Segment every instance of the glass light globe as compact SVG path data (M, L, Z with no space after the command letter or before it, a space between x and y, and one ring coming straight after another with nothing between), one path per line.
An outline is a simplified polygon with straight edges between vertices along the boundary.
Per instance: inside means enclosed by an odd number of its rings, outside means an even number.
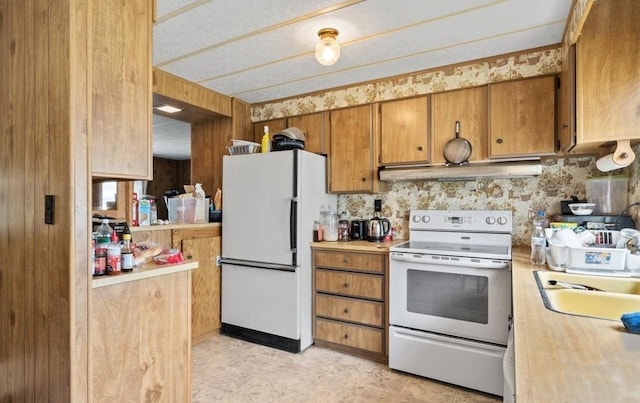
M320 39L317 44L315 50L315 57L320 64L327 66L332 65L337 62L337 61L340 56L340 47L336 40L337 30L324 29L319 32Z

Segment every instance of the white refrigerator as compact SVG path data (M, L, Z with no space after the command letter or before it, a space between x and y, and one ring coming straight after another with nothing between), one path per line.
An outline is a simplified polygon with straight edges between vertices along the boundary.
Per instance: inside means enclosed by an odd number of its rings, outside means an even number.
M337 197L326 193L326 157L300 150L291 150L266 153L228 156L223 157L222 283L221 302L223 334L292 352L299 352L313 344L312 303L312 275L310 243L312 239L313 221L319 219L322 208L336 210Z

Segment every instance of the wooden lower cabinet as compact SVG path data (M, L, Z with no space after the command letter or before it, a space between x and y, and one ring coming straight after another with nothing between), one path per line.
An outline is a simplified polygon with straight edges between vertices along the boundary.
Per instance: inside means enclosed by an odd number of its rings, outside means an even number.
M90 402L144 401L165 402L188 402L191 397L191 346L189 338L190 271L183 271L175 273L93 289L89 320L90 356L92 383Z
M388 288L387 274L388 270L388 253L352 252L313 249L314 285L314 332L316 345L330 348L382 362L388 362L388 306L387 302Z
M196 344L218 334L221 326L221 270L216 261L221 252L221 229L219 226L200 229L177 229L173 231L173 247L181 249L185 259L197 261L200 266L192 272L191 335L192 344Z

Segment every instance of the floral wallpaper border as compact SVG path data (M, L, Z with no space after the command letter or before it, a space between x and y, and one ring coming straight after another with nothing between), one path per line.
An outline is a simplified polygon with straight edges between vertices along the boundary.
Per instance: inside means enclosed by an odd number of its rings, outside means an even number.
M528 51L487 60L476 61L461 65L450 66L406 75L365 84L348 87L276 102L255 105L251 108L253 122L328 110L437 92L484 85L491 83L529 77L559 73L561 64L561 48L547 48L549 49Z

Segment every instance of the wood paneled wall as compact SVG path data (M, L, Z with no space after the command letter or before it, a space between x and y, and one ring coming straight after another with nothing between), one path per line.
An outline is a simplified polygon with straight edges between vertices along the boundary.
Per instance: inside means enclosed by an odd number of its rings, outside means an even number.
M231 138L231 118L218 118L218 119L192 124L191 141L191 178L193 183L201 183L208 193L215 194L216 189L222 187L222 156L229 139Z
M158 219L168 219L168 215L167 208L162 197L167 190L172 189L176 189L183 192L183 185L191 183L190 174L190 160L173 160L153 157L153 181L148 182L147 189L147 194L152 195L157 197ZM210 193L210 189L205 188L206 191Z
M7 402L63 402L87 400L88 382L87 326L89 295L88 285L89 215L88 191L90 187L88 136L89 102L87 49L89 0L60 0L53 3L47 0L0 0L0 169L0 303L0 400ZM54 224L45 224L44 195L55 196Z

